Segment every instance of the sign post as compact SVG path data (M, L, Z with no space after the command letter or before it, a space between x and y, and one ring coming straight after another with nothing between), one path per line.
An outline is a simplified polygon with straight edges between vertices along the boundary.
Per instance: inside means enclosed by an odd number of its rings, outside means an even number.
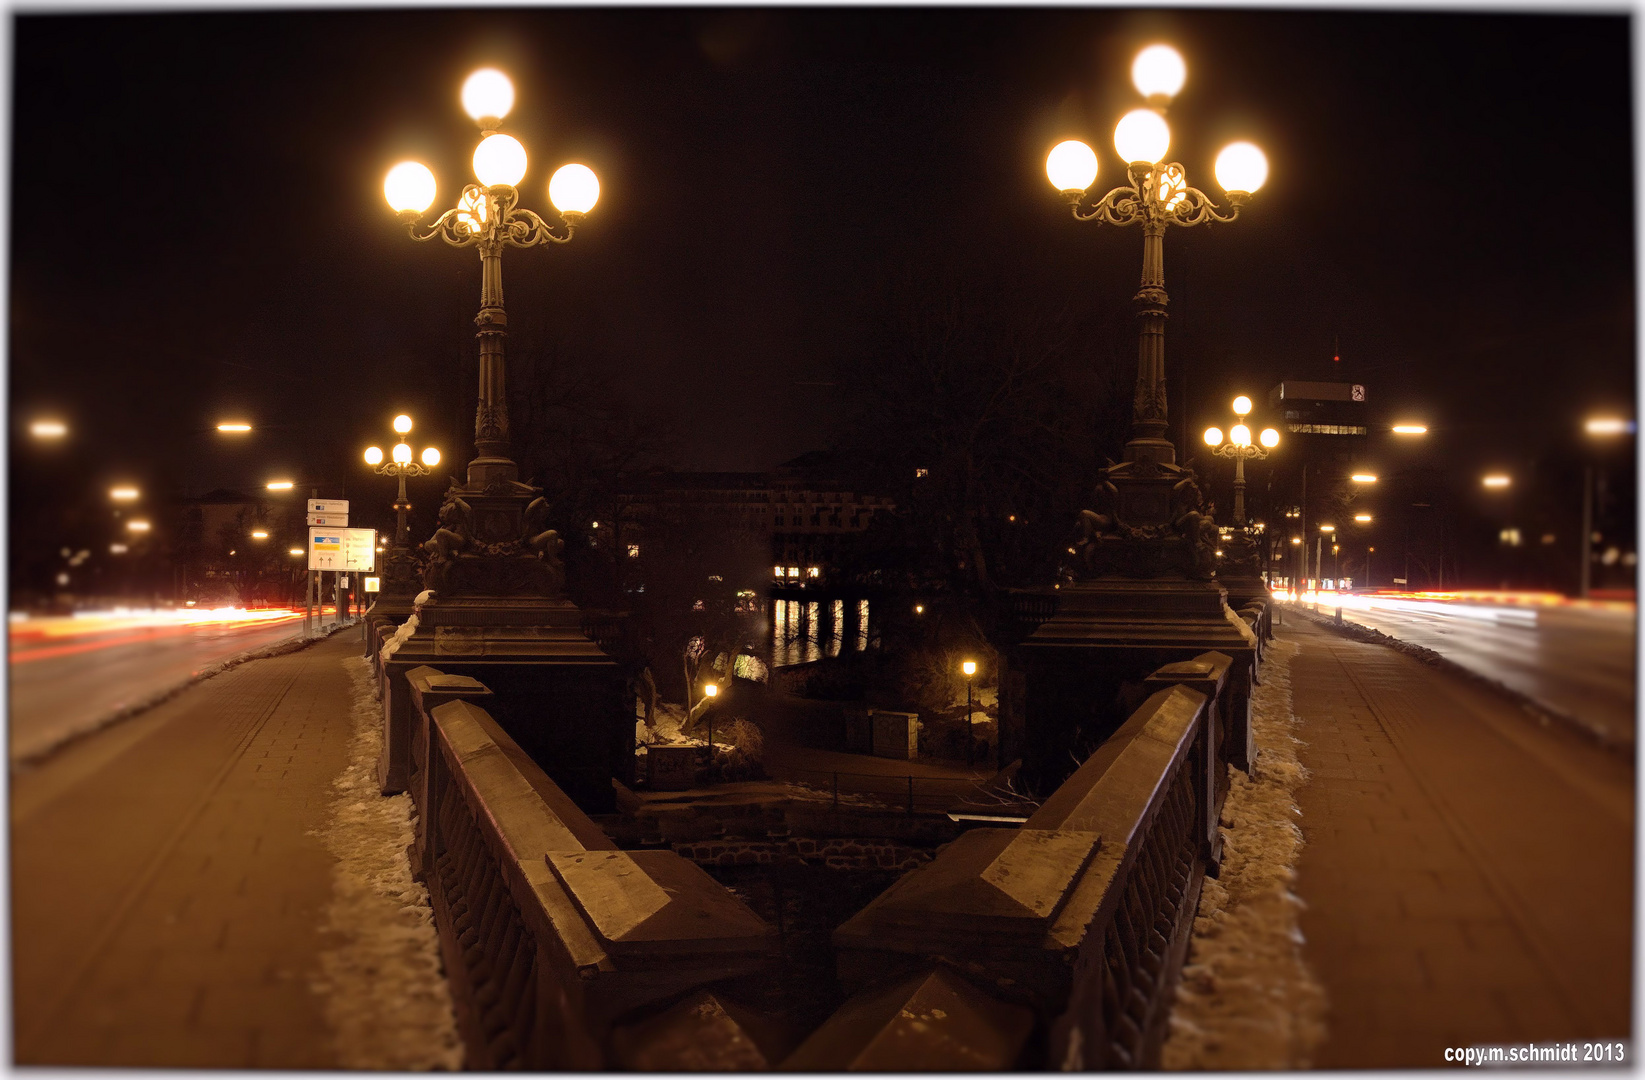
M343 617L341 595L341 586L347 580L340 575L347 572L371 573L375 571L376 531L372 529L360 529L312 524L315 517L328 515L315 513L313 507L328 501L311 500L308 548L308 567L315 572L333 571L339 577L337 618L340 623ZM330 506L342 505L346 521L346 503L329 501ZM329 511L332 517L337 516L335 511Z

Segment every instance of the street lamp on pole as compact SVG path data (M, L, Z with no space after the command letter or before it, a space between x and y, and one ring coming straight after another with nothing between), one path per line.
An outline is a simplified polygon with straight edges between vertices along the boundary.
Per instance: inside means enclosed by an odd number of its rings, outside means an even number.
M1114 145L1126 167L1125 182L1090 203L1087 196L1099 172L1097 154L1081 140L1067 140L1052 148L1045 163L1049 180L1069 201L1075 219L1119 226L1141 225L1144 239L1141 285L1133 300L1141 324L1131 438L1125 449L1125 460L1174 464L1176 450L1164 436L1167 427L1164 358L1164 326L1168 301L1163 278L1163 237L1167 226L1234 221L1245 202L1266 180L1269 166L1261 150L1250 142L1233 142L1218 155L1214 172L1228 199L1225 213L1200 189L1190 186L1182 164L1166 161L1171 133L1162 111L1184 82L1187 70L1181 56L1169 46L1155 45L1141 51L1132 66L1133 83L1149 104L1124 114L1114 129Z
M410 508L406 490L406 476L428 476L441 459L440 450L431 446L423 450L420 463L414 459L411 448L403 437L410 432L413 422L409 416L402 414L395 417L392 427L401 437L387 456L378 446L370 446L364 452L364 461L380 475L395 475L398 479L398 490L394 508L397 514L395 540L396 548L406 547L409 543L407 512Z
M1225 441L1223 431L1214 426L1206 429L1203 438L1214 455L1234 458L1235 471L1233 526L1242 530L1246 527L1244 496L1245 485L1244 470L1245 460L1265 458L1269 450L1277 447L1281 437L1274 428L1264 428L1257 440L1253 441L1249 427L1243 421L1253 408L1250 399L1242 394L1234 399L1232 407L1239 420L1230 430Z
M475 426L476 457L468 465L467 482L475 490L516 481L517 467L510 458L504 356L507 327L501 273L501 255L505 245L526 248L549 243L566 244L599 197L599 184L594 172L582 164L563 165L551 178L547 192L564 225L563 235L533 211L520 207L518 187L527 170L527 154L519 140L498 130L514 99L513 85L500 71L485 68L472 74L463 86L462 103L482 131L472 159L477 183L464 185L454 207L446 210L424 231L418 222L436 198L434 173L419 162L403 162L390 169L384 182L385 197L413 239L422 242L438 238L453 246L477 246L482 262L481 305L475 321L479 328L479 390Z
M977 668L976 661L967 660L962 663L961 668L967 679L967 732L966 736L968 765L974 764L974 724L973 681Z
M1582 531L1580 549L1581 566L1579 580L1579 596L1585 600L1589 597L1591 589L1592 544L1594 532L1593 510L1595 479L1595 468L1593 462L1585 460L1582 515ZM1591 438L1606 439L1633 433L1635 429L1634 421L1616 417L1594 417L1586 420L1584 426L1585 433Z

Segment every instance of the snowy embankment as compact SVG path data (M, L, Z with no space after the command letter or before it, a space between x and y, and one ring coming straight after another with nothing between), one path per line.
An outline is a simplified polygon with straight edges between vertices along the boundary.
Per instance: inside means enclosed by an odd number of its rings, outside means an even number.
M320 974L312 987L322 1000L334 1042L337 1066L348 1069L403 1070L460 1069L463 1057L426 888L413 879L406 848L413 841L412 804L408 793L384 798L377 784L376 765L381 748L381 732L371 662L350 658L354 696L347 766L333 782L334 794L326 826L317 834L337 861L323 926L329 946L320 956Z
M1274 641L1266 652L1261 685L1254 690L1252 708L1257 757L1251 778L1236 770L1223 814L1224 857L1219 878L1205 878L1187 963L1178 987L1161 1063L1168 1069L1249 1070L1305 1069L1324 1034L1325 993L1304 963L1299 918L1303 903L1291 890L1303 842L1295 793L1309 776L1297 757L1297 722L1292 714L1289 666L1298 649L1294 643Z

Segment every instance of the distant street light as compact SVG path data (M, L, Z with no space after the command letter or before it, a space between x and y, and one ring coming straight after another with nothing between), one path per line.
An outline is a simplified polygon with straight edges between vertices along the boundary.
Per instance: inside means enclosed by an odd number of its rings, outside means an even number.
M1367 513L1361 513L1354 516L1354 521L1361 523L1368 523L1373 520L1372 515Z
M230 434L240 434L252 432L252 426L248 423L238 421L218 423L215 428L218 432Z
M1214 173L1227 195L1229 211L1223 214L1204 192L1189 185L1183 165L1166 161L1171 132L1160 110L1183 85L1187 66L1171 46L1153 45L1139 53L1132 67L1133 83L1152 107L1132 110L1122 117L1114 129L1114 145L1126 167L1125 181L1087 206L1087 197L1099 171L1097 156L1085 142L1069 139L1052 148L1046 160L1047 177L1069 202L1076 219L1120 226L1141 225L1144 239L1142 283L1134 299L1141 324L1137 381L1132 416L1132 436L1123 455L1127 463L1143 460L1174 464L1176 450L1164 436L1167 426L1164 339L1167 299L1163 274L1163 236L1168 226L1234 221L1248 197L1265 183L1269 166L1260 149L1246 141L1228 145L1217 158Z
M1350 475L1350 480L1355 483L1365 484L1376 483L1378 479L1377 475L1364 473L1358 473Z
M480 127L482 136L472 158L477 183L464 186L453 208L445 210L426 231L420 231L418 222L436 198L434 173L419 162L403 162L390 169L384 183L384 196L415 241L440 239L453 246L477 246L482 262L481 308L476 321L480 329L479 392L475 431L477 455L468 468L469 487L478 490L495 481L515 481L518 469L510 459L504 353L507 325L501 279L501 254L504 246L529 247L550 243L566 243L598 199L599 183L593 172L581 163L562 166L550 180L547 193L565 225L563 236L535 213L518 207L518 185L527 171L527 152L518 140L496 130L515 102L512 84L502 72L487 68L473 73L462 87L463 106Z
M968 765L974 764L974 717L973 694L973 678L977 669L976 661L967 660L962 663L961 668L967 679L967 727L966 740Z
M253 540L266 540L270 534L265 530L253 530L250 535Z
M139 498L139 491L136 487L126 486L120 486L110 489L109 495L112 500L124 502L134 501Z
M1591 589L1592 546L1594 533L1593 508L1596 479L1594 463L1585 460L1580 555L1579 594L1581 598L1588 599ZM1603 439L1632 433L1636 430L1634 421L1618 417L1594 417L1586 420L1584 426L1587 436Z
M1244 495L1245 489L1244 464L1247 459L1264 459L1268 450L1277 446L1281 438L1275 429L1267 428L1262 431L1257 442L1253 443L1250 430L1242 421L1231 427L1226 443L1220 428L1208 427L1202 436L1214 455L1234 458L1235 466L1233 524L1234 528L1243 530L1246 525ZM1233 412L1242 419L1251 412L1252 404L1248 397L1242 395L1235 398L1232 404Z
M1391 429L1393 433L1403 435L1422 435L1426 434L1428 430L1425 425L1415 424L1399 424L1393 426Z
M300 547L293 547L288 550L289 555L293 557L302 557L305 553L305 549Z
M151 531L151 525L149 521L140 519L134 519L127 522L127 529L132 532L137 533L145 533Z
M1499 474L1485 475L1482 480L1483 486L1493 489L1502 489L1507 488L1511 482L1510 476Z
M290 480L277 480L266 483L266 489L272 491L286 491L291 490L294 486L294 482Z
M1320 532L1329 534L1335 532L1335 526L1331 524L1322 524L1318 527Z
M66 436L68 429L66 424L57 420L46 419L31 422L29 430L32 437L41 440L53 440L60 439Z
M412 429L413 421L408 415L402 414L395 417L392 426L402 437L392 448L386 462L384 451L375 445L364 450L364 461L380 475L395 475L398 479L398 490L395 505L397 522L395 543L398 549L407 547L409 539L406 513L410 509L405 482L407 476L424 476L430 474L441 458L439 450L433 447L426 447L421 454L421 464L414 460L411 448L402 438Z

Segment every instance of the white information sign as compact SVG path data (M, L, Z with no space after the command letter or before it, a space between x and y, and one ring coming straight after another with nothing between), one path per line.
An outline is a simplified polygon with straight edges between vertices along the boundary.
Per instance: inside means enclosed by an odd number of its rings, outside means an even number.
M315 570L374 572L375 568L376 530L321 527L309 527L308 569Z
M307 518L308 526L323 526L333 528L345 528L348 524L348 516L345 512L340 514L334 513L324 514L310 513Z
M347 500L331 500L309 499L307 506L308 514L323 514L344 515L348 513L349 505Z

